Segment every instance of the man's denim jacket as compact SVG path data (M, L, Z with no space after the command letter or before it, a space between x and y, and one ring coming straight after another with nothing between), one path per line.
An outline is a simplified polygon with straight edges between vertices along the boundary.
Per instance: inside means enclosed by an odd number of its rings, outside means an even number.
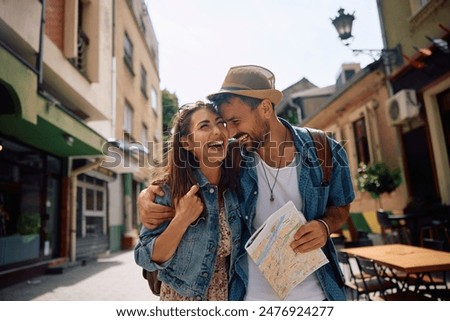
M149 271L159 270L159 279L170 286L181 295L195 298L199 300L205 300L208 287L214 272L219 240L219 223L218 190L216 186L211 185L199 170L195 170L194 174L199 186L205 208L199 219L188 227L174 255L167 261L162 264L157 264L151 260L155 239L168 227L168 221L153 230L142 228L139 241L134 250L136 264ZM239 204L236 193L230 190L223 191L224 203L231 232L232 242L232 248L230 258L229 281L229 300L241 300L244 295L246 286L243 279L242 273L236 272L236 258L243 247L240 246L241 238L241 215L239 209ZM163 188L165 193L163 197L156 196L155 203L172 206L169 188L166 184Z
M325 210L327 206L341 206L351 203L355 197L345 149L334 140L329 139L333 157L333 167L331 180L328 185L322 187L322 173L313 142L306 129L291 126L287 121L280 119L285 126L290 130L293 136L296 150L296 158L298 182L298 187L302 200L302 211L308 221L323 217ZM258 186L254 153L243 151L243 157L240 178L241 191L239 195L244 222L242 243L243 245L254 231L252 224L255 214ZM319 269L315 272L325 293L328 300L346 300L343 284L343 275L338 263L336 251L332 242L329 238L327 244L322 248L330 262ZM247 256L243 255L238 258L238 266L244 269L247 265Z

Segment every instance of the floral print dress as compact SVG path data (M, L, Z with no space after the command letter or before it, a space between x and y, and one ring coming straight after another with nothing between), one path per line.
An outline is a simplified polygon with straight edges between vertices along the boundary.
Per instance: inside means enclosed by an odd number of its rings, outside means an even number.
M215 265L215 269L209 287L208 287L206 299L209 301L223 301L228 300L228 284L229 256L231 253L231 232L228 223L224 207L221 207L219 215L219 240L218 251ZM186 297L180 295L168 285L163 282L161 286L160 300L165 301L192 301L197 299L194 297Z

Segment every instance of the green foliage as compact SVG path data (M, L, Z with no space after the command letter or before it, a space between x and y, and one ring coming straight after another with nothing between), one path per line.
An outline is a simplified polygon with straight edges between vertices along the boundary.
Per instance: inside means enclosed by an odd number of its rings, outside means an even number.
M373 199L379 199L383 193L391 193L402 183L402 179L400 169L396 168L397 169L390 170L386 164L381 162L379 162L369 166L365 164L361 164L358 168L358 174L356 175L357 185L358 190L362 192L368 192Z
M41 223L41 221L39 213L22 213L19 217L17 223L17 232L22 235L38 234L40 229Z
M173 118L173 116L177 113L179 105L178 100L178 98L175 93L170 93L167 89L163 89L162 91L163 119L163 136L165 141L169 135L169 131L171 127L171 122Z
M297 109L295 109L289 108L285 114L284 116L287 121L291 124L296 125L298 125L298 118Z

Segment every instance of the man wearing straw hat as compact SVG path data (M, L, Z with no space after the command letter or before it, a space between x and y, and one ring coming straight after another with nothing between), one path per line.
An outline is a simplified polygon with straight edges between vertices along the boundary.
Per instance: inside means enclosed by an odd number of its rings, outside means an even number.
M275 75L264 67L252 65L231 67L219 91L206 97L213 102L226 122L230 135L240 142L242 148L242 157L240 177L241 193L241 209L245 214L244 222L247 227L243 232L242 241L244 245L251 233L260 227L267 217L280 208L288 201L292 201L305 216L308 222L297 231L291 246L295 252L307 252L321 247L330 262L320 268L292 290L284 300L346 300L342 273L339 267L335 250L329 235L340 228L346 222L349 212L349 205L355 198L345 150L334 139L329 139L332 155L333 168L330 182L324 185L320 178L323 174L315 156L312 139L306 129L293 126L276 115L275 108L282 98L282 93L275 88ZM248 282L245 300L280 300L277 296L256 265L243 254L238 265L248 272ZM160 193L154 189L146 189L139 198L141 220L148 228L154 228L163 220L169 219L174 215L169 211L157 207L152 201L154 193Z

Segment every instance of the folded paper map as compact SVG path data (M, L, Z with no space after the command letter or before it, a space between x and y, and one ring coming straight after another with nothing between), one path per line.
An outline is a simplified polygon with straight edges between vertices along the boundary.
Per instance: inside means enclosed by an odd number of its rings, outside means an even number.
M302 213L298 211L291 200L281 208L272 214L256 232L251 237L245 245L246 250L249 255L262 272L281 300L285 299L291 290L305 279L316 270L328 262L328 260L321 249L314 250L307 253L295 253L290 246L296 232L300 226L306 223L306 219Z

